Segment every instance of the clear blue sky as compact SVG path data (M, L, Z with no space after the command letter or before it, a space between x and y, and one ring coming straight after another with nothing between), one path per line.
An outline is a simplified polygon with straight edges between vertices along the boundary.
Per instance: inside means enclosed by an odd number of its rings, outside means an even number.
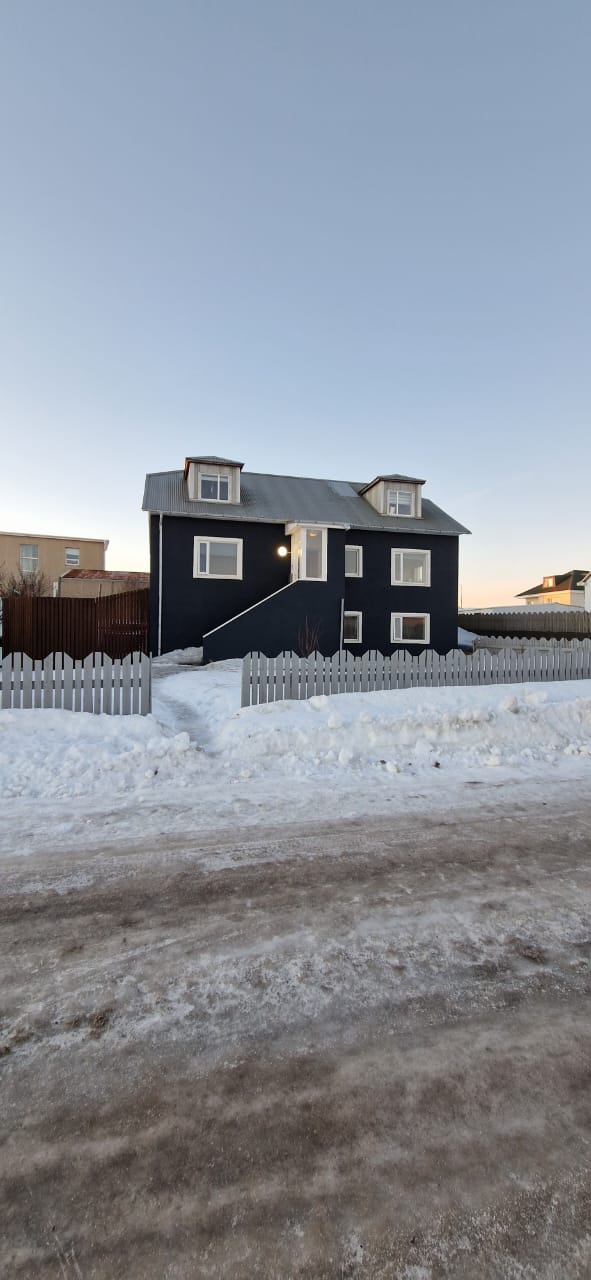
M591 565L591 74L591 5L585 0L177 0L0 1L0 423L0 528L109 537L111 567L138 568L147 564L147 522L140 510L145 471L180 468L186 453L213 452L243 460L247 469L365 480L386 469L426 476L425 494L474 531L462 543L463 603L504 603L547 573Z

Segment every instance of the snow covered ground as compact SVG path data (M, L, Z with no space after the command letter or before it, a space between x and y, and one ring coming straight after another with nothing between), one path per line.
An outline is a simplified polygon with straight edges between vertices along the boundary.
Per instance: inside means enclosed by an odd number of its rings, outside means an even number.
M239 708L240 662L194 667L196 655L174 654L155 667L153 716L121 719L51 711L0 712L0 851L0 1059L5 1137L0 1153L0 1273L28 1280L207 1275L213 1280L276 1276L359 1276L424 1280L473 1276L580 1280L591 1274L589 1073L591 964L590 813L591 683L420 690L320 698L245 710Z
M59 849L84 841L134 839L143 834L206 830L303 820L316 812L327 818L391 812L414 803L444 808L473 803L480 787L516 786L541 797L554 783L577 786L588 780L591 751L591 681L494 687L425 689L325 697L240 710L240 660L196 668L194 653L169 655L156 663L152 716L118 718L49 710L0 712L0 788L3 800L0 852L25 854L40 846Z

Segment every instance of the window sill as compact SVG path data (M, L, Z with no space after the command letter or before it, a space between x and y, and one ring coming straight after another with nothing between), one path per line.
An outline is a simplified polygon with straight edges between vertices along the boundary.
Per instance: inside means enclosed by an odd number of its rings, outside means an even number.
M242 575L230 574L232 575L225 575L208 573L198 572L193 575L195 579L216 580L243 581Z

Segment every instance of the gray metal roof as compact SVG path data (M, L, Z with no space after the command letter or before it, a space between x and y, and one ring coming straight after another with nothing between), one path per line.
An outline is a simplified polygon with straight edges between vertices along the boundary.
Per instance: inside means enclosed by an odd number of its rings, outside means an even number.
M241 503L235 504L189 500L183 471L147 474L142 509L150 512L196 518L254 521L273 523L316 523L348 526L353 529L427 534L432 533L454 535L470 532L428 499L422 499L422 515L421 519L381 515L358 492L366 486L348 482L243 472L241 479Z

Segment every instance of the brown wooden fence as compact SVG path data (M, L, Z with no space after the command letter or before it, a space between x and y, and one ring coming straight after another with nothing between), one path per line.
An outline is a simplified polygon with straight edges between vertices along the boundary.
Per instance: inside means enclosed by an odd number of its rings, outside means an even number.
M4 598L2 649L4 653L26 653L32 660L43 659L55 652L66 654L73 659L84 659L89 653L103 652L113 659L119 659L134 651L148 652L149 591L145 589L94 599L27 597L12 596Z
M465 629L481 635L491 636L548 637L556 636L571 639L591 636L591 613L582 609L575 609L571 611L541 612L526 609L522 611L508 612L462 611L458 617L459 625Z

